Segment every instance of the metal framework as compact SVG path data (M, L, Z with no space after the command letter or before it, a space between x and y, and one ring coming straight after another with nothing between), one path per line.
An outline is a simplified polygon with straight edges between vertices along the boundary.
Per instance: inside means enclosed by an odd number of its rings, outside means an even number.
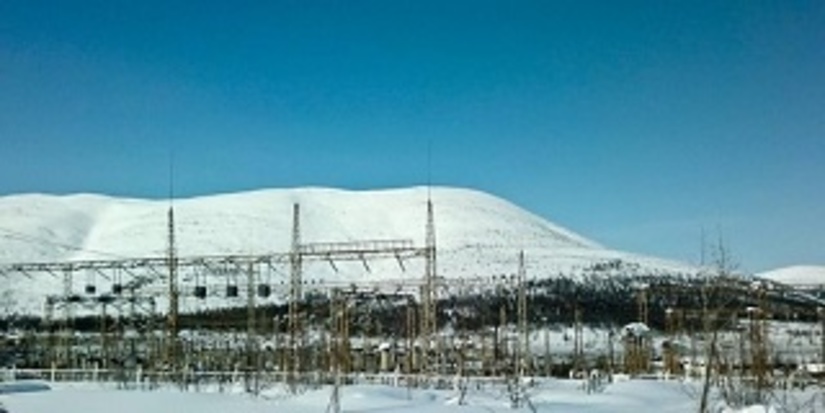
M301 235L301 209L294 203L291 246L288 252L240 255L179 256L176 246L174 210L169 208L166 256L145 258L0 265L0 275L36 277L47 275L60 278L62 292L47 299L48 340L52 366L83 369L83 361L75 353L97 351L101 356L103 370L126 370L125 354L159 380L169 380L190 385L207 376L226 381L225 372L241 371L250 392L257 392L264 377L278 377L297 391L310 379L336 385L329 411L340 411L340 387L357 374L399 373L408 386L448 384L450 375L462 377L489 375L506 380L515 391L514 404L523 403L525 376L552 372L550 351L550 331L545 317L540 326L544 329L544 369L539 369L530 344L530 330L539 322L531 317L535 307L524 252L518 255L515 275L446 280L438 276L436 238L433 203L427 200L425 246L416 246L412 240L367 240L352 242L304 242ZM769 298L822 305L822 299L779 284L765 283L758 288L759 308L749 315L750 363L755 371L769 372L766 320L770 319ZM380 261L396 262L400 275L355 283L344 280L317 281L307 277L309 263L323 263L337 272L343 262L360 263L368 272ZM656 300L692 286L650 278L636 296L637 321L647 324L657 315L651 312ZM578 295L573 305L562 308L573 321L574 335L569 363L574 371L583 371L593 365L587 361L583 328L585 308ZM677 337L691 311L704 319L721 317L704 309L680 309L673 305L664 320L672 347L666 355L671 373L676 371ZM626 372L641 373L650 371L649 342L635 342L626 355ZM98 335L77 339L74 322L89 315L99 318ZM467 313L486 317L494 329L469 329L460 317ZM754 291L752 284L732 279L719 284L732 291ZM201 310L212 311L212 320L192 319L192 314ZM423 274L407 275L411 263L423 264ZM491 309L475 298L490 296L499 306ZM88 284L80 293L76 287L84 275ZM742 308L730 309L728 316L742 315ZM115 349L118 342L129 342L129 348ZM393 321L378 320L379 310ZM818 314L825 330L825 310ZM208 304L218 296L222 298L217 306ZM611 337L610 370L614 368ZM825 359L825 337L821 355Z

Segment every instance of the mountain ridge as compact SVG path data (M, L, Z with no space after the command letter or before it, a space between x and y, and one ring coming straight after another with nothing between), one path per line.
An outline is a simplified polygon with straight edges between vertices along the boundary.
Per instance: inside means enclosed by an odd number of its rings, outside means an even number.
M374 238L369 235L381 235L385 238L409 238L423 242L425 215L426 189L422 187L358 191L318 187L290 189L269 189L185 198L174 201L177 226L183 237L194 228L221 218L236 217L223 230L248 230L249 222L239 222L245 220L282 227L285 222L291 226L291 203L301 203L304 222L309 222L309 233L326 242L323 225L332 221L332 238L339 241ZM166 233L166 211L170 201L113 197L95 194L48 195L44 194L22 194L0 197L0 227L7 233L12 232L34 238L56 238L55 242L74 246L78 252L107 251L114 256L150 256L160 253L165 247L163 240L157 237ZM546 220L507 201L480 191L461 188L436 187L431 189L436 207L437 232L446 233L440 240L442 245L452 248L467 246L457 240L451 229L452 221L475 219L473 224L483 228L484 221L509 220L533 237L531 242L521 242L522 246L547 246L553 238L556 246L594 249L602 246L552 222ZM151 249L118 250L119 246L105 248L101 245L117 232L127 230L128 222L137 220L154 228L152 237L158 245ZM486 230L491 237L481 244L489 247L513 245L510 241L503 242L500 235L513 237L516 233L501 225L494 225ZM98 257L53 252L34 257L51 261ZM0 262L19 262L28 261L22 247L8 248L7 236L2 249L15 251L19 258L4 256ZM419 225L401 225L400 221L416 214ZM381 209L399 211L405 218L392 220L393 212L379 213ZM191 254L207 253L203 248L193 247ZM456 210L472 213L470 217L460 217ZM226 248L217 247L212 253L225 253ZM379 229L396 226L396 231ZM439 223L448 229L441 232ZM312 224L315 218L321 224Z
M782 267L756 274L756 277L770 280L790 285L797 286L825 285L825 266L817 265L794 265L792 266Z

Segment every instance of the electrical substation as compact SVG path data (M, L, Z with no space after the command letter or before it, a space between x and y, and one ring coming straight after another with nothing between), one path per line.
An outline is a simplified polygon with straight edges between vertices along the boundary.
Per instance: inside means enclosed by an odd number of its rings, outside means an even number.
M342 242L304 242L301 235L301 206L293 204L290 251L256 255L181 256L176 249L174 208L169 208L166 253L163 257L0 265L0 279L55 277L62 281L62 293L43 297L44 315L4 346L17 348L16 373L52 380L106 380L129 386L221 386L241 382L250 393L281 382L294 391L323 384L343 385L368 381L415 387L465 386L473 382L498 382L517 387L537 376L581 376L593 372L639 376L738 375L763 389L794 376L806 362L825 365L825 314L821 285L804 291L775 283L749 280L724 274L615 277L598 277L599 270L623 271L622 262L596 264L591 278L575 281L558 274L528 274L529 255L514 255L512 274L479 274L471 279L439 277L433 202L427 200L424 245L401 239ZM377 262L391 262L397 272L366 281L317 280L309 269L322 264L336 271L342 263L356 263L369 273ZM790 338L775 327L783 322L808 326L808 350L782 352ZM822 380L822 372L813 371L809 380ZM597 334L603 345L589 345ZM558 346L559 336L571 346Z

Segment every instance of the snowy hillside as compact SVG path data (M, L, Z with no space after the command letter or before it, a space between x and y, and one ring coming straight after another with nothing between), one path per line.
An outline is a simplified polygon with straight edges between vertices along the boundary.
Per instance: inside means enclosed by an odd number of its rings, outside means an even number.
M303 242L368 240L375 239L410 239L420 246L424 244L427 188L362 191L307 188L303 189L278 189L177 200L175 204L178 251L181 256L245 253L287 252L291 243L292 203L300 203L302 214L301 228ZM166 246L167 201L125 199L91 195L54 196L42 195L14 195L0 198L0 263L61 261L161 256ZM598 244L489 194L468 189L436 188L432 192L435 209L437 239L441 273L448 275L474 261L514 263L518 250L525 250L533 263L562 270L604 260L621 259L663 269L681 268L680 264L608 250ZM466 268L472 273L479 268Z
M300 203L302 243L388 239L408 239L423 247L425 235L427 188L415 188L367 191L351 191L316 188L276 189L175 200L177 248L180 256L228 254L260 254L289 251L291 241L293 203ZM690 268L683 264L611 250L524 210L504 200L479 191L450 188L432 189L435 212L438 252L438 274L447 277L483 277L516 273L518 251L525 250L529 277L544 277L580 272L596 263L620 260L641 273L689 272ZM14 195L0 198L0 264L27 262L45 262L163 256L166 246L168 201L128 199L91 195L52 196L46 195ZM360 263L334 271L326 264L307 269L305 277L320 279L336 278L354 282L381 277L398 277L398 265L393 261L366 271ZM58 291L59 281L55 279L51 283L40 280L11 280L21 290ZM411 262L406 272L419 276L424 271Z
M758 274L755 276L786 284L800 286L809 285L821 285L825 284L825 266L790 266Z
M312 188L288 190L269 190L177 200L175 204L180 255L193 255L232 253L260 253L289 250L293 202L302 206L302 236L306 242L401 238L424 243L426 189L421 188L362 192ZM160 255L165 247L167 201L154 201L114 198L91 195L56 196L38 195L20 195L0 198L0 227L3 231L0 262L56 261ZM434 189L439 246L449 251L469 247L595 249L598 245L497 198L480 192L460 189Z

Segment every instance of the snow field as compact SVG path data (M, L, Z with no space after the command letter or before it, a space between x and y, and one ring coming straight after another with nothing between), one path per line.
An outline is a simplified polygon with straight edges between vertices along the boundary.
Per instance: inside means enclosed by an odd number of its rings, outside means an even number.
M285 411L298 413L325 412L333 389L328 387L312 390L293 396L283 388L270 389L257 398L242 393L184 392L173 390L142 391L122 390L86 383L73 384L55 384L52 391L1 395L0 400L11 413L51 413L58 412L109 413L115 411L122 413L174 413L185 411L204 413L234 412L243 413ZM580 381L568 380L546 380L527 391L535 412L600 413L671 413L697 411L698 383L685 383L674 381L632 380L609 384L600 392L586 394ZM354 385L341 388L341 407L344 412L468 412L498 412L531 411L529 407L512 410L507 393L500 387L470 388L463 405L458 405L458 391L396 388L384 386ZM786 407L805 406L805 412L825 412L825 404L815 391L793 393L789 396L792 400L776 400ZM763 406L752 406L739 410L727 408L717 400L713 404L713 412L780 412L779 408L767 409Z

